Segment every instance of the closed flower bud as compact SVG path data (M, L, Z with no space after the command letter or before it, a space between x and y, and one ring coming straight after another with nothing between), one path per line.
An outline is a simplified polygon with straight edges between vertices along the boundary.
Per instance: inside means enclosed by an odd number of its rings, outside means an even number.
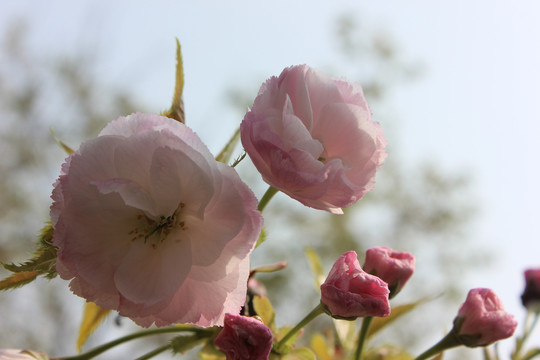
M376 247L367 250L363 270L378 277L387 283L390 291L390 298L396 295L403 287L413 274L415 267L415 259L413 255L407 252L399 252L386 247Z
M260 321L255 318L238 315L233 315L228 313L225 316L224 326L222 330L214 340L215 345L225 354L227 360L267 360L272 348L273 336L271 330Z
M321 302L324 306L329 314L335 318L347 319L351 320L360 317L368 317L373 316L384 317L390 315L390 307L388 299L389 293L387 283L375 276L369 274L362 270L358 261L356 252L350 251L342 255L334 264L326 280L321 286Z
M530 311L536 312L536 313L540 312L540 269L529 269L524 272L526 284L525 289L521 297L523 305Z
M494 292L490 289L480 288L469 290L466 300L460 308L457 316L454 321L454 326L453 331L459 341L464 345L470 347L485 346L493 343L499 340L507 338L513 335L517 324L512 315L506 312L500 300Z

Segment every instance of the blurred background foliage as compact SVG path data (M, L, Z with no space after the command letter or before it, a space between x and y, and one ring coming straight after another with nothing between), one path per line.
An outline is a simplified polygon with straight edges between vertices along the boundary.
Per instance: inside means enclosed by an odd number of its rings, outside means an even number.
M253 255L253 266L284 261L290 265L283 271L258 277L267 287L270 298L277 311L279 325L294 324L318 303L318 296L305 254L306 248L312 248L321 256L326 272L343 251L356 250L362 264L364 251L371 246L386 246L413 253L417 259L417 271L410 282L396 299L397 303L416 300L425 296L440 297L425 306L418 316L410 315L398 326L380 334L377 341L420 351L438 339L449 326L466 290L459 281L465 271L472 271L472 263L466 254L476 253L475 264L482 266L489 264L489 253L479 263L478 255L467 241L468 231L475 218L474 195L470 180L465 174L443 171L435 161L410 165L400 161L399 143L393 142L388 145L388 159L378 175L376 188L340 217L307 208L281 194L277 195L264 212L268 239ZM38 231L48 218L51 186L49 179L56 177L65 155L55 142L49 131L52 127L59 138L75 149L83 139L96 136L106 122L135 111L157 112L166 106L168 99L162 104L147 104L124 89L107 87L101 81L95 65L96 58L91 49L80 49L78 53L37 54L28 46L26 34L33 29L22 22L15 22L2 39L0 57L0 150L3 155L0 160L0 262L23 261L32 250ZM395 85L413 81L422 74L422 66L416 61L401 58L398 44L382 29L365 28L355 19L346 15L335 20L335 48L341 59L321 70L361 83L376 120L382 123L386 133L399 132L399 115L393 114L390 96ZM58 279L49 282L41 279L29 286L0 295L0 313L3 325L0 329L0 347L34 348L55 355L73 354L83 300L70 296L66 282ZM259 84L255 83L223 90L231 106L237 108L239 122L245 109L252 103ZM91 338L86 349L133 329L130 321L112 316ZM257 194L266 188L247 157L236 169ZM307 329L306 340L314 330L325 332L332 322L322 318ZM121 354L144 353L154 340L139 343ZM187 124L196 128L198 119L188 119ZM114 353L101 358L115 358ZM408 331L414 325L419 331Z

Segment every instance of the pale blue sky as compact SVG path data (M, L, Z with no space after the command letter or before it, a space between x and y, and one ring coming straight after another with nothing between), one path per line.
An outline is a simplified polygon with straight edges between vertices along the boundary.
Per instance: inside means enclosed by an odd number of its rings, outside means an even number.
M325 66L333 59L332 28L335 18L345 11L356 16L370 28L386 30L398 46L403 58L421 61L425 66L424 76L413 83L397 87L389 101L392 113L396 115L400 153L408 163L433 158L445 170L471 170L482 213L473 234L479 243L491 248L496 245L501 256L492 276L471 277L471 286L493 287L510 310L521 320L522 313L518 297L523 287L522 272L527 267L540 266L540 241L537 233L540 196L540 174L538 156L540 152L540 48L540 5L533 1L432 1L428 0L392 1L274 1L265 3L252 1L89 1L31 1L3 2L0 6L0 30L18 16L31 20L32 44L45 54L86 47L96 50L100 68L111 84L133 87L131 92L159 111L168 106L173 86L174 37L182 41L186 77L185 100L189 122L213 151L217 150L239 120L235 112L221 110L226 104L222 93L231 85L254 84L254 79L261 81L292 64L306 63L315 67Z

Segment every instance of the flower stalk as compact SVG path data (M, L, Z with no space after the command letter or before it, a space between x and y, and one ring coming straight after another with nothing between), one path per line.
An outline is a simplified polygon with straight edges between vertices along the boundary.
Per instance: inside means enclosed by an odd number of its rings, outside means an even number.
M272 198L279 190L271 186L269 186L269 187L261 199L258 205L257 209L261 212L263 211L266 206Z
M354 360L360 360L361 358L362 353L367 336L368 330L373 319L373 317L365 317L362 322L362 325L359 334L359 336L356 350Z
M274 349L279 353L283 352L288 340L297 333L303 328L310 322L316 318L316 317L325 312L324 308L322 304L319 304L307 315L292 329L278 342Z
M192 332L200 335L205 334L209 336L214 332L210 329L205 329L187 325L178 325L176 326L166 327L141 331L130 334L99 346L85 353L78 355L66 357L58 358L55 360L88 360L93 358L117 346L132 340L144 337L168 333Z

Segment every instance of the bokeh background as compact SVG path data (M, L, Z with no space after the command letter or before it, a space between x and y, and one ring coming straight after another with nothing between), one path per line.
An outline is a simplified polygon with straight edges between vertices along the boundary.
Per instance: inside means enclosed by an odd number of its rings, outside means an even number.
M95 136L106 122L134 111L159 112L169 107L174 85L175 37L182 43L186 86L184 92L187 122L216 154L236 128L264 80L291 65L304 63L363 85L375 118L382 124L389 143L389 158L379 176L375 190L339 218L307 208L279 194L265 213L269 239L253 256L254 266L285 259L290 266L280 274L259 277L267 284L271 299L278 310L278 325L294 324L319 301L304 253L308 246L320 253L327 270L340 253L354 248L361 256L367 247L385 245L417 255L417 273L396 301L410 301L425 296L439 296L377 339L376 343L394 343L416 354L439 339L449 328L458 307L471 287L491 287L501 297L508 311L521 321L525 315L519 299L524 284L523 270L540 266L540 245L537 234L540 173L539 169L540 35L540 5L531 1L430 1L424 0L372 2L364 1L199 1L34 1L0 2L0 261L23 261L32 252L36 234L48 217L49 196L65 155L56 144L48 129L74 148L85 139ZM31 348L57 356L74 355L76 334L84 301L69 294L66 281L41 279L24 288L0 294L0 347ZM135 329L129 320L111 316L90 339L86 349ZM148 340L105 355L101 359L136 358L157 344ZM237 168L259 198L266 189L247 158ZM447 353L449 359L480 358L480 350ZM500 344L501 357L506 359L514 343L509 339ZM329 324L320 319L313 327L322 329ZM531 345L540 345L540 336L532 336Z

